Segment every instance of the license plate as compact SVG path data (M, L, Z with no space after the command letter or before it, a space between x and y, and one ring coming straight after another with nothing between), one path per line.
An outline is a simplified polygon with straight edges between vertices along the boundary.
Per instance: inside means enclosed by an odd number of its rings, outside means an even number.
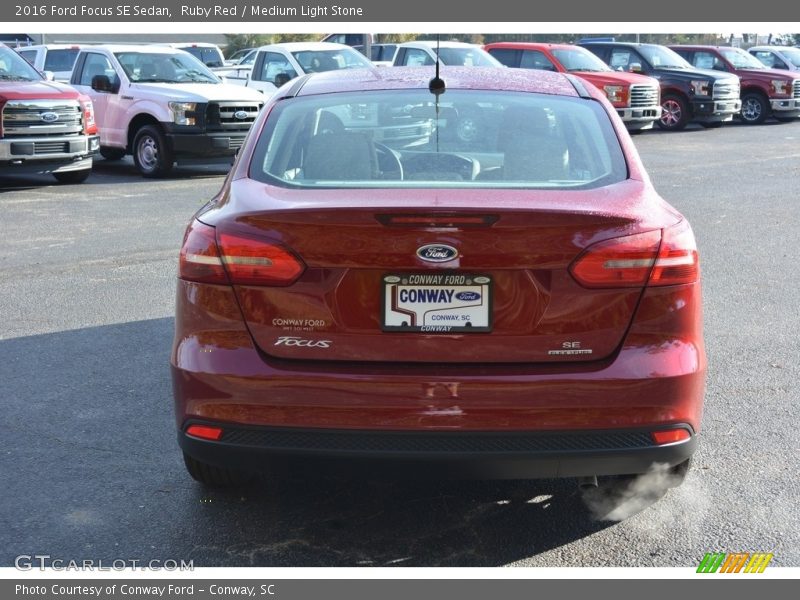
M387 274L382 281L383 292L382 327L383 331L435 333L478 333L491 331L492 279L486 275L456 273Z

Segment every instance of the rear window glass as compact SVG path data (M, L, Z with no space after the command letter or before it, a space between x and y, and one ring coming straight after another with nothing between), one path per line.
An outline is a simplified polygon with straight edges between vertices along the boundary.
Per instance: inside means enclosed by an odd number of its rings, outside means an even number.
M220 51L216 48L208 47L181 47L181 49L190 53L206 65L210 67L222 67L225 63Z
M250 173L253 178L284 187L424 187L593 188L621 181L627 177L627 165L609 118L602 106L593 100L540 94L485 91L450 90L438 100L426 90L335 93L296 98L279 103L272 111L255 151Z
M79 51L79 49L75 48L73 49L55 49L47 51L43 70L56 72L63 71L71 71Z

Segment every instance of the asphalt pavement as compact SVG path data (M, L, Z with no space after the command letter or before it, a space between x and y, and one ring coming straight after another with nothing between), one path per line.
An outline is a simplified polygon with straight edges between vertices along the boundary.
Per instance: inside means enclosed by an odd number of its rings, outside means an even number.
M12 566L17 555L46 554L62 559L193 560L196 566L694 566L706 552L773 552L775 566L800 566L798 379L800 303L796 256L800 243L800 121L751 127L734 124L711 130L695 128L679 133L646 132L633 138L660 193L691 220L701 251L709 375L701 446L684 486L626 507L622 521L597 520L584 508L574 480L506 481L425 481L334 477L308 469L279 474L241 491L208 491L186 475L175 438L168 359L172 335L177 254L185 227L193 212L218 191L225 173L224 166L180 168L167 180L140 179L129 159L113 163L99 159L87 184L56 186L49 178L0 180L0 374L3 416L0 422L0 566Z

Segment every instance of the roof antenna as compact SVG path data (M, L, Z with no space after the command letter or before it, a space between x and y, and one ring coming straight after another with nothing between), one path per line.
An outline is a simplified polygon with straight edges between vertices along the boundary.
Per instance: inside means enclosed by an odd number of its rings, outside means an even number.
M440 34L437 34L436 60L435 65L435 77L429 81L429 91L437 97L445 92L446 86L444 80L440 78L440 59L439 54L440 38Z

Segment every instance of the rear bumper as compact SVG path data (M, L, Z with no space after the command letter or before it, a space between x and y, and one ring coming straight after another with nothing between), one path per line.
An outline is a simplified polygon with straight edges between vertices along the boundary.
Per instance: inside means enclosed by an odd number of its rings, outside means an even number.
M658 105L648 107L626 108L620 108L616 109L617 113L625 124L627 130L640 130L652 128L654 124L661 114L661 107Z
M245 325L232 288L179 281L175 338L171 360L176 424L181 445L188 454L209 463L257 467L267 455L370 456L475 467L481 474L507 477L570 476L645 472L654 461L677 465L693 453L702 415L706 363L700 326L700 287L695 284L650 289L640 303L637 316L621 348L606 360L531 364L459 364L369 363L276 359L259 351ZM669 446L655 446L646 438L652 431L683 427L692 434L689 441ZM183 434L191 423L215 424L230 432L218 442L202 441ZM544 444L561 439L561 446ZM419 449L407 450L413 441Z
M645 473L655 464L674 466L690 458L696 449L697 439L688 425L683 427L693 435L685 441L661 446L654 446L647 430L638 429L609 431L525 433L467 432L390 432L229 426L194 420L198 424L222 426L225 432L219 441L202 440L187 434L185 429L178 434L179 444L184 452L203 462L224 467L257 471L268 467L275 458L290 459L299 458L321 460L328 463L391 468L392 473L426 474L514 479L519 478L551 478Z
M692 100L692 107L694 120L700 122L710 122L731 121L735 115L741 111L742 103L740 99L729 99L727 100Z

